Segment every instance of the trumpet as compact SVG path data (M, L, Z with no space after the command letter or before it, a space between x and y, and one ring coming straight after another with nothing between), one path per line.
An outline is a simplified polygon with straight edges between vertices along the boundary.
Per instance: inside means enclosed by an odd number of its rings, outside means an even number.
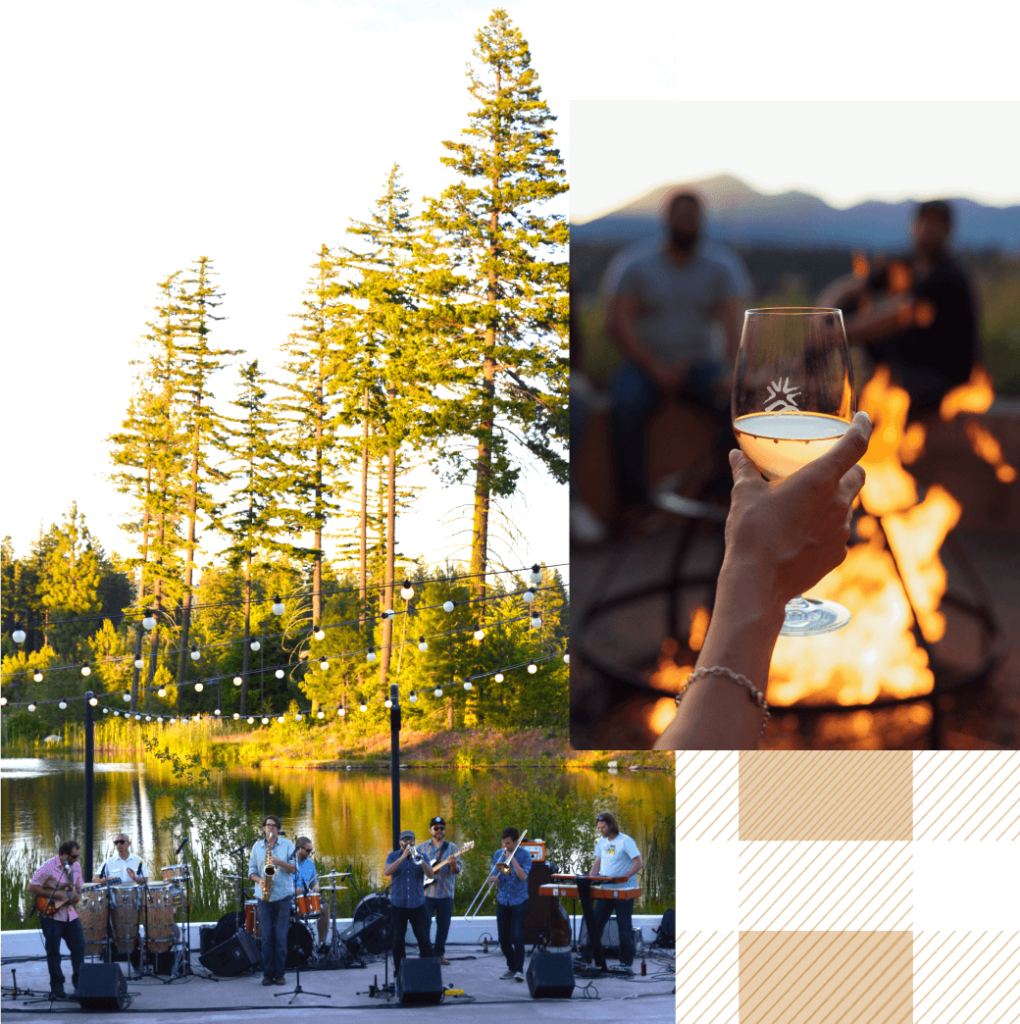
M424 857L418 852L416 848L412 847L411 857L412 863L419 867L424 861Z
M499 874L505 877L510 875L512 869L511 862L527 832L527 828L520 836L516 845L503 861L496 865L496 869Z

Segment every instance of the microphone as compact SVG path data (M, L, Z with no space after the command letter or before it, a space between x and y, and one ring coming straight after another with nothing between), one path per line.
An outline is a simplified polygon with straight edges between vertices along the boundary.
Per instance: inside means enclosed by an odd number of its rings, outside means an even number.
M229 852L227 856L241 855L249 844L243 842L238 848Z
M179 856L184 847L189 841L187 835L181 842L178 846L175 852L175 857Z

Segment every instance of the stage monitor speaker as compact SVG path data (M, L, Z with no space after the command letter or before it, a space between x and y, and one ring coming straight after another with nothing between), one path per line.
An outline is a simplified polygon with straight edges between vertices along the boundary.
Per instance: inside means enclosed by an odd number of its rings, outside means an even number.
M198 958L201 965L213 974L223 977L232 977L240 974L247 970L258 966L261 960L253 939L244 931L236 933L226 941Z
M620 949L619 924L614 916L606 922L601 936L604 952L616 954ZM584 949L590 945L586 926L582 923L579 944Z
M664 912L659 926L655 929L657 936L654 944L661 947L669 949L675 949L676 940L675 933L675 911L672 907Z
M570 999L575 987L572 959L569 953L546 953L534 953L530 960L526 976L529 990L532 998L555 998Z
M439 1004L442 1000L445 989L442 979L439 959L435 957L427 958L405 958L401 962L396 984L396 992L401 1005L426 1004Z
M78 989L81 1010L122 1010L127 997L127 986L125 978L118 964L86 963L81 965L79 973Z
M340 938L352 954L357 955L362 952L369 955L378 955L392 948L393 940L390 919L380 914L371 914L364 919L358 921L341 933Z
M199 928L200 942L200 953L204 955L213 949L218 943L215 941L217 928L213 925L204 925Z

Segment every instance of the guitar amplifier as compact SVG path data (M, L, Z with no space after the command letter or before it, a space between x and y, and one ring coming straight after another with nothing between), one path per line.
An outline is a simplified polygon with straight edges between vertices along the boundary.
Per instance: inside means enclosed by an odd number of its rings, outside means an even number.
M520 844L520 848L528 851L531 856L533 862L544 862L546 859L546 845L544 840L536 839L534 840L523 840Z

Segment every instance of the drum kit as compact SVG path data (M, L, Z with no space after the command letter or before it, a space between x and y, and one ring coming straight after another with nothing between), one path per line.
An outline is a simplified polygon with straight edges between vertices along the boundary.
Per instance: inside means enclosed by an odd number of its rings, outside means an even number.
M129 959L143 973L170 973L171 979L185 972L186 953L180 941L181 932L174 920L176 909L188 907L189 866L180 864L162 868L162 881L143 880L141 884L120 884L111 880L83 884L77 912L82 924L85 956L100 957L107 962L118 959ZM170 963L165 956L173 951L176 955Z
M354 959L347 951L334 924L332 937L324 947L317 947L316 937L319 920L327 913L329 922L336 922L336 894L348 888L338 882L351 877L351 872L332 872L318 877L320 891L314 892L297 889L292 898L290 921L287 933L287 948L286 967L290 969L312 966L343 966ZM235 911L220 918L216 926L212 941L217 946L229 940L235 932L244 931L254 940L257 948L261 945L261 933L258 916L258 899L250 898L251 890L245 888L246 876L236 875L220 875L221 880L236 884ZM328 907L323 908L323 895L329 892Z

